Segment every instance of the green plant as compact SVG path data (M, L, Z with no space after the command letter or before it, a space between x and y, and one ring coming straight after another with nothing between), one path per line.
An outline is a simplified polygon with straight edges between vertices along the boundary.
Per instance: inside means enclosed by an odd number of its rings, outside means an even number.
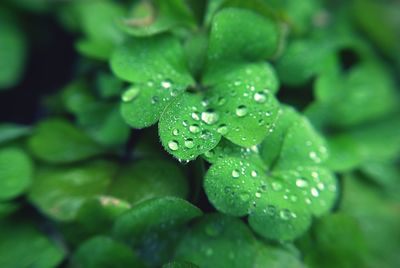
M395 75L400 69L399 25L395 1L354 0L345 2L308 0L300 1L235 0L71 1L58 3L7 0L0 7L0 95L20 94L21 90L32 90L38 100L35 120L25 125L6 116L9 106L4 105L5 120L0 125L0 267L83 267L357 267L397 267L400 263L397 252L400 247L399 184L400 120L398 82ZM25 79L34 71L26 63L44 36L36 34L52 27L41 22L40 18L51 19L74 46L73 74L50 94L44 95L34 88L37 78ZM369 22L368 17L382 20L381 29ZM57 62L56 72L68 70ZM24 24L24 18L32 18L32 25ZM48 87L54 84L47 75ZM24 114L24 106L15 114Z

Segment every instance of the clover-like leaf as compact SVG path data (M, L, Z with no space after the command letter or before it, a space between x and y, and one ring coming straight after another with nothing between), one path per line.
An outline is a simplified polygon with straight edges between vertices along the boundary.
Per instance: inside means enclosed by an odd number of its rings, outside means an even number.
M25 152L17 148L8 147L0 149L0 200L6 200L14 198L23 193L27 190L31 183L33 175L33 164L30 158Z
M77 2L71 4L73 9L71 11L76 13L77 19L80 23L81 29L84 34L83 38L79 40L76 44L78 51L86 56L102 60L107 60L112 52L114 47L122 41L123 37L122 33L118 28L116 23L117 19L121 19L125 12L121 5L111 1L90 1L88 2Z
M208 72L212 72L223 66L238 62L247 62L271 57L277 51L278 43L279 30L276 23L270 19L257 14L249 10L245 10L236 8L225 8L214 16L212 24L209 43L208 60Z
M188 183L181 169L175 163L160 159L146 159L135 162L133 165L126 166L121 169L107 191L109 195L117 197L127 201L131 204L137 204L145 200L159 197L172 196L186 198L188 191Z
M53 163L68 163L86 159L102 153L104 149L94 141L86 134L67 121L60 119L51 119L42 122L38 125L33 134L29 139L28 142L29 147L34 156L46 162Z
M113 234L117 239L128 242L130 244L135 245L151 233L154 232L158 232L174 228L174 227L182 225L194 218L199 216L203 213L199 209L182 199L174 197L164 197L144 201L133 207L128 211L121 215L116 221L113 227Z
M32 203L36 206L43 212L50 217L62 221L70 221L74 219L81 205L88 199L98 195L104 193L116 171L116 166L114 163L98 160L74 166L49 167L45 166L39 168L35 175L34 183L30 192L29 197Z
M194 83L188 71L184 57L183 50L177 39L169 35L159 35L147 38L134 38L121 46L116 50L111 59L111 66L115 74L123 80L135 83L132 87L128 88L122 96L121 112L126 122L133 127L138 128L147 127L157 122L163 110L173 98L185 90L186 87Z
M283 267L290 262L295 267L302 267L301 262L295 257L281 249L268 246L268 247L257 241L248 227L248 226L238 219L220 214L208 214L198 220L190 230L184 235L177 248L175 255L176 260L186 260L192 262L200 267L208 268L209 267L239 267L248 268L253 267L257 268L266 267Z
M33 224L28 222L24 223L8 220L0 220L0 267L30 267L53 268L58 267L62 260L65 254L62 249L35 228Z
M117 268L136 267L145 267L144 265L130 248L126 245L112 239L112 238L105 236L96 236L82 243L79 247L74 253L72 257L72 261L73 267L98 268L113 267Z
M274 239L287 240L293 239L301 234L309 227L312 215L318 216L324 214L331 208L336 197L336 183L334 175L321 164L326 160L326 148L321 138L315 132L307 120L288 108L283 108L275 130L262 144L261 153L266 164L262 164L254 157L225 157L215 161L206 174L204 185L208 197L217 209L228 214L238 216L249 215L249 223L255 231L263 236Z

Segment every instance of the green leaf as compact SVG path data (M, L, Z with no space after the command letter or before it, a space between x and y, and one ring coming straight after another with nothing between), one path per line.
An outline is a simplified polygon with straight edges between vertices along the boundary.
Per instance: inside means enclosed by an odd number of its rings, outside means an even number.
M11 123L1 123L0 126L0 144L9 142L19 138L25 136L31 132L31 131L30 127Z
M34 133L28 141L29 147L34 156L48 163L69 163L82 160L101 154L104 150L87 135L67 121L60 119L51 119L39 123Z
M305 262L312 267L354 267L358 266L365 267L371 267L362 261L362 257L368 254L364 236L356 220L352 217L344 213L336 213L323 217L317 221L308 237L304 238L299 241L308 246L303 246L303 251L305 255Z
M116 218L131 207L129 203L121 199L116 198L111 196L101 195L92 198L86 199L86 201L82 204L77 212L76 221L79 225L79 229L83 229L89 234L95 234L108 233L111 226Z
M196 26L194 17L186 2L181 0L157 0L152 2L140 1L142 2L135 3L129 15L121 24L122 29L126 32L135 36L149 36L168 31L177 31L181 28L193 28Z
M276 23L270 19L261 16L251 11L234 8L225 8L214 16L211 28L208 55L208 72L212 72L219 68L221 65L225 66L237 62L245 62L270 58L276 52L278 44L279 29Z
M73 267L98 268L115 267L115 268L138 267L144 267L144 265L138 258L132 250L127 246L116 241L109 237L103 236L96 236L82 243L77 250L73 253L72 259Z
M192 263L185 261L173 261L163 265L162 268L198 268L198 266Z
M175 163L159 159L150 159L148 160L140 160L131 165L124 167L120 171L107 192L109 194L125 200L132 204L136 204L149 199L158 197L173 196L184 198L188 195L188 183L181 169Z
M128 124L135 128L142 128L147 127L157 122L163 110L174 97L186 90L186 87L194 83L188 71L184 57L183 50L178 40L168 35L159 35L154 37L144 38L133 38L128 42L117 48L111 59L111 66L115 74L122 79L134 83L132 87L128 88L122 96L121 111L123 117Z
M399 99L394 82L390 76L388 70L379 64L374 62L364 62L350 69L346 74L340 75L335 75L327 72L320 76L316 82L315 91L317 99L323 109L329 110L329 117L324 121L328 121L331 125L342 127L349 127L382 117L394 111L399 103Z
M165 110L160 119L159 126L159 133L162 144L166 150L178 159L189 160L193 160L199 155L215 147L222 136L215 130L214 125L218 119L218 114L212 109L207 110L202 103L203 99L200 94L183 94L170 104Z
M144 201L133 207L128 211L120 216L116 221L113 227L113 233L116 238L120 240L125 241L132 245L136 244L150 234L156 232L165 231L184 224L192 219L201 215L202 213L199 209L182 199L174 197L164 197Z
M332 206L336 198L336 181L334 175L321 164L327 158L326 149L322 140L312 128L308 121L290 109L283 108L275 130L264 142L261 149L265 164L261 163L256 157L250 154L256 154L257 150L238 155L235 151L215 161L206 174L204 185L206 193L209 199L218 210L231 215L240 216L249 215L250 226L259 234L268 238L280 240L292 240L307 230L310 224L312 215L319 216L327 212Z
M33 175L33 164L31 160L27 154L23 150L16 148L9 147L5 148L0 148L0 200L6 200L14 198L24 193L28 188L31 184L32 179Z
M298 259L283 250L269 246L268 247L257 241L247 226L243 222L238 219L220 214L208 214L197 221L191 229L184 235L177 248L175 256L176 260L184 260L189 261L201 267L207 268L210 267L233 267L248 268L252 267L256 268L269 267L288 267L289 263L294 267L303 267Z
M113 163L99 160L73 166L51 167L40 167L35 176L34 182L29 197L33 204L39 208L45 214L54 219L62 221L70 221L74 219L81 205L88 199L98 195L104 193L116 171L116 167Z
M64 256L64 252L45 236L35 229L31 223L20 223L13 221L0 221L0 267L17 268L30 267L53 268L58 267Z
M15 86L20 80L23 74L27 51L25 35L16 20L10 15L10 11L1 9L0 12L0 59L0 90L9 88Z
M116 20L122 17L125 12L122 6L111 1L91 1L89 2L73 3L73 8L77 15L82 31L85 35L85 37L79 40L76 45L79 52L83 53L86 56L102 60L107 60L111 54L116 45L122 42L123 38L122 32L118 28L116 24Z
M221 135L236 144L247 147L259 144L273 129L278 113L278 103L271 92L276 92L278 85L277 79L271 67L265 63L247 65L241 65L220 76L218 81L214 81L212 86L203 94L183 94L167 107L161 117L159 124L159 130L161 141L165 149L179 159L191 160L215 147L219 142Z

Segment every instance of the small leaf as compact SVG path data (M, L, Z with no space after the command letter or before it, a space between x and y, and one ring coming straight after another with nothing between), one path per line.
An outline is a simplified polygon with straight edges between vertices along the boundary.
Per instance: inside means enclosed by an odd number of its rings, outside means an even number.
M34 228L32 223L20 223L13 221L6 221L0 220L0 266L3 267L17 268L22 267L30 267L53 268L58 267L64 257L65 253L45 236Z
M111 59L111 66L115 74L122 79L135 84L122 95L121 112L123 117L128 124L136 128L142 128L147 127L157 122L162 112L171 100L185 90L190 85L194 83L188 71L184 58L183 50L177 39L167 35L153 36L155 37L133 39L119 47L113 55ZM137 92L129 97L133 92Z
M158 197L173 196L184 198L188 195L188 184L182 171L177 164L160 159L152 159L138 161L131 165L124 167L119 171L118 175L114 180L107 192L109 194L125 200L132 204L136 204L146 200Z
M9 88L15 86L21 78L23 74L26 57L27 47L24 33L14 18L10 16L9 11L1 9L0 12L0 24L2 25L0 29L0 90Z
M175 256L176 260L184 260L189 261L201 267L207 268L220 267L238 267L242 268L285 267L290 264L290 267L303 267L300 261L294 256L284 250L271 246L267 246L256 240L248 226L238 219L221 214L208 214L197 221L181 240L177 248Z
M26 126L9 123L1 123L0 126L0 144L15 140L21 137L25 136L31 132L31 131L30 127Z
M111 226L116 218L124 212L128 210L131 206L128 202L111 196L100 195L92 198L87 199L80 207L77 212L76 221L79 225L79 229L84 229L87 233L91 234L95 234L108 233Z
M269 58L276 52L278 44L278 39L279 31L276 23L270 19L261 16L251 11L234 8L225 8L214 16L211 28L208 56L208 72L212 72L218 68L217 65L226 65L235 62L242 62L258 60Z
M33 164L31 160L27 154L23 151L17 148L6 148L0 148L0 200L6 200L14 198L23 193L27 190L31 183L33 175Z
M209 199L218 210L231 215L240 216L249 215L250 226L259 234L267 238L281 240L292 240L307 230L311 222L311 215L319 216L329 211L336 199L336 180L333 174L321 164L326 160L327 152L323 141L312 128L308 121L293 110L284 107L280 114L276 129L264 142L261 147L261 153L266 163L261 163L256 156L258 151L239 153L234 151L216 160L207 172L204 183L205 190Z
M94 161L79 165L63 167L43 167L39 168L35 176L34 183L30 193L29 198L33 204L39 208L43 212L50 217L62 221L70 221L74 219L81 205L88 199L103 193L107 188L116 172L116 167L113 163L104 161Z
M199 94L183 94L169 105L161 116L159 124L159 133L162 144L167 151L179 159L192 160L201 154L215 147L222 136L215 130L213 125L216 124L219 116L215 110L207 110L202 104L202 96Z
M73 267L98 268L115 267L115 268L138 267L144 267L144 265L129 247L116 241L109 237L103 236L96 236L81 244L77 250L73 253L72 259Z
M120 216L115 223L113 227L113 233L116 238L120 240L129 242L129 244L137 244L141 239L145 239L148 234L153 232L157 232L170 229L174 227L182 225L194 218L199 216L203 213L199 209L182 199L173 197L163 197L142 202Z
M53 163L69 163L82 160L101 154L104 150L89 137L67 121L60 119L51 119L42 122L38 125L32 137L28 141L28 145L34 156L46 162Z

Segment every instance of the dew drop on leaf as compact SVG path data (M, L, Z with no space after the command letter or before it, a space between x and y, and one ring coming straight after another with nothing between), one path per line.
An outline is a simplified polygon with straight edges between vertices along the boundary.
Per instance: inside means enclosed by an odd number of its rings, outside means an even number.
M138 95L140 91L140 89L136 87L131 87L125 91L122 95L121 98L123 102L129 102L135 99Z
M217 122L219 118L218 114L213 110L211 109L209 109L204 112L201 113L201 117L202 121L209 125L211 125Z
M192 133L196 133L200 132L200 127L196 124L191 125L189 127L189 131Z
M311 188L311 195L315 197L318 197L319 195L319 193L317 189L315 188Z
M267 97L265 93L263 92L256 92L254 95L254 100L259 103L264 103L267 99Z
M197 121L201 119L200 118L199 113L195 112L194 111L191 115L192 118Z
M240 174L239 170L235 169L232 171L232 176L233 178L237 178L241 175Z
M299 179L297 179L296 182L296 186L300 188L303 188L308 186L308 182L305 180L301 178Z
M288 209L284 209L280 211L279 215L282 220L289 220L291 216L291 214L289 210Z
M272 182L272 189L275 191L280 191L282 188L282 184L278 182Z
M236 114L238 117L242 117L246 115L247 113L247 107L245 105L241 105L237 107L236 110Z
M256 198L261 198L261 193L257 191L255 194Z
M161 82L161 86L165 89L170 89L172 85L172 81L168 79L165 80Z
M247 202L250 198L250 194L247 192L242 192L244 193L240 193L239 198L242 200L240 201Z
M217 131L219 133L222 135L224 135L228 133L228 127L224 124L222 124L218 126Z
M186 139L184 143L185 147L190 149L194 147L194 143L193 139L189 138L187 139Z
M251 171L251 176L254 178L258 176L258 174L256 170L252 170L254 171Z
M171 141L169 141L168 144L169 149L172 149L170 150L175 151L179 149L179 145L177 141L173 140Z
M174 137L175 136L179 135L179 130L178 129L174 129L172 133L173 133Z
M159 98L157 96L153 96L151 99L151 103L154 104L158 103L159 102Z

